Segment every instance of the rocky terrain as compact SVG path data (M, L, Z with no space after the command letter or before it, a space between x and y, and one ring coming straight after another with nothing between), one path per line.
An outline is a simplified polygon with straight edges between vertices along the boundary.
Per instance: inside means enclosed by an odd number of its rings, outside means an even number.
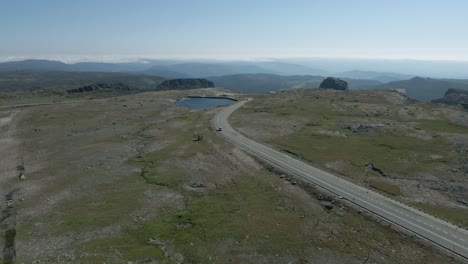
M297 90L266 96L257 96L242 109L233 114L232 121L235 127L248 136L271 145L288 153L365 187L373 189L393 198L464 227L468 227L468 112L460 106L450 106L416 102L397 92L387 91L344 91L322 90Z
M94 83L96 84L91 84L87 85L77 88L67 89L66 92L69 93L81 93L85 92L104 91L116 91L127 92L132 90L130 87L121 83Z
M376 89L404 89L408 97L421 101L426 101L426 102L443 97L448 89L453 89L468 90L468 81L461 79L438 79L430 78L414 77L408 80L394 81L374 87Z
M210 88L215 87L214 83L205 79L174 79L170 80L164 81L162 83L158 85L158 90L186 90L191 89L206 88Z
M461 105L465 108L468 108L468 90L455 89L451 88L453 89L448 89L443 98L432 100L432 102L437 103L452 105Z
M413 237L394 230L384 221L377 221L365 213L351 208L336 198L279 172L250 157L224 140L211 126L211 119L218 109L192 110L175 106L175 100L187 96L215 96L225 92L214 89L198 89L187 91L148 92L103 99L67 101L45 105L14 106L14 97L0 108L1 155L0 190L6 199L0 199L0 244L3 249L0 260L7 263L12 257L4 252L16 252L16 263L450 263L458 263L455 259ZM356 94L333 96L336 91L315 91L264 98L264 105L257 97L235 120L243 133L260 129L254 133L257 139L273 139L290 135L308 126L308 134L330 139L348 138L354 135L370 135L376 131L395 127L383 121L344 120L343 129L336 129L329 113L336 111L375 116L391 111L389 105L401 105L401 117L411 119L413 115L429 114L405 104L405 98L395 95L383 100L378 94L364 99L388 102L378 109L358 99ZM379 159L364 159L370 176L377 167L392 178L392 171L382 165ZM291 103L305 110L311 102L323 111L318 114L308 111L296 116L287 113L294 108ZM331 167L344 173L354 159L331 159ZM464 171L452 172L448 185L429 183L438 188L458 186ZM459 120L457 108L437 111ZM408 132L422 138L434 135L408 127ZM455 156L438 157L441 153L431 151L434 160L449 160ZM246 117L245 125L240 125L239 116ZM456 133L450 135L454 141L459 140ZM309 104L298 104L302 97ZM256 126L249 124L255 116ZM384 127L370 125L382 123ZM311 149L311 144L302 144Z
M114 84L119 83L130 87L134 90L144 91L145 90L156 90L158 85L166 79L161 77L138 74L134 74L115 72L56 72L52 71L40 72L21 71L7 72L0 72L0 92L6 91L11 92L20 90L27 91L37 91L43 89L50 89L62 92L67 89L80 87L95 83L101 83Z

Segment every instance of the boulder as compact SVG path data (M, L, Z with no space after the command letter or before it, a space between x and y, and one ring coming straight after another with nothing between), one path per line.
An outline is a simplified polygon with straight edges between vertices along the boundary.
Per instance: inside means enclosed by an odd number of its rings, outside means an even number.
M322 81L322 82L319 87L319 88L324 89L343 90L348 90L348 83L345 81L338 78L333 77L329 77Z

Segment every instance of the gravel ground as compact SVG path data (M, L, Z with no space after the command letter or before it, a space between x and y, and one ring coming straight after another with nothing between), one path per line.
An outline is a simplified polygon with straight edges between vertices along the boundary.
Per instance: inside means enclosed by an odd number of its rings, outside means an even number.
M220 90L201 90L134 94L120 97L16 109L11 116L8 108L0 112L1 156L11 158L0 160L0 190L3 194L17 187L22 187L15 199L16 233L15 240L17 263L318 263L377 263L457 263L453 259L409 236L393 230L384 222L378 223L373 219L313 187L300 183L292 184L289 176L270 169L227 142L211 128L211 119L218 109L196 111L174 106L175 100L187 95L217 95ZM283 128L264 136L287 135L302 130L306 116L295 118L279 119ZM16 177L20 149L24 149L26 180L22 181ZM329 163L332 168L338 169L347 167L346 162ZM323 129L316 131L328 136L333 129ZM262 117L258 129L268 124ZM194 141L198 135L203 135L203 141ZM2 247L5 243L1 234L0 242ZM2 211L6 204L0 203Z

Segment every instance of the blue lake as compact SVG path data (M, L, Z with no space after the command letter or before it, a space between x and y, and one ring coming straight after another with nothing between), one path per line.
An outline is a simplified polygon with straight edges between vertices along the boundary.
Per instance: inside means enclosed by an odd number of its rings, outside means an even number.
M223 106L231 104L235 102L235 100L233 99L226 98L204 97L186 97L176 102L176 105L185 107L193 109L207 109L212 107Z

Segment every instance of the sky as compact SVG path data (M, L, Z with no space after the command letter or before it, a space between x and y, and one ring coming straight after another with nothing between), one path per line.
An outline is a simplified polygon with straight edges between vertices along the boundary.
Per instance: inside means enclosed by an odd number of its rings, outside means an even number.
M106 60L132 58L233 59L290 58L361 58L435 60L449 60L468 61L468 1L464 0L291 0L122 0L0 0L0 59L7 60L17 58L52 58L66 60Z

